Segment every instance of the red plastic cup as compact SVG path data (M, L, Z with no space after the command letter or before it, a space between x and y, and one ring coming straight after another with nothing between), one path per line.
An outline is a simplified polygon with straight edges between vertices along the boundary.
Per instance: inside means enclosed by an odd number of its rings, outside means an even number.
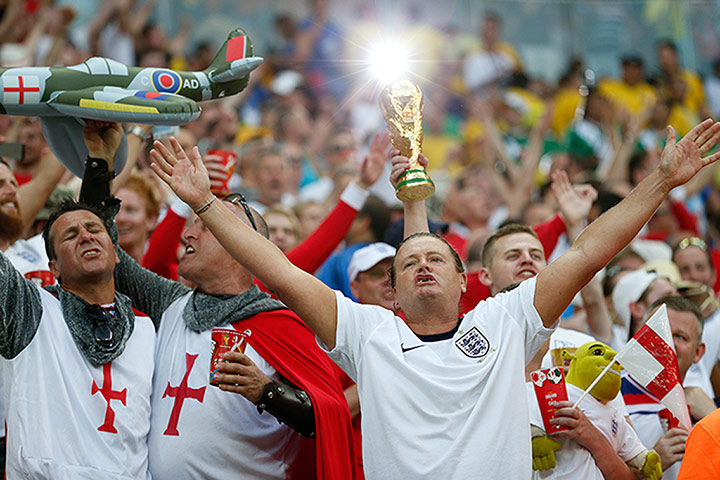
M55 284L55 279L53 275L50 271L46 270L37 270L28 272L24 275L26 279L28 279L32 281L41 288L47 286Z
M225 176L224 180L220 186L213 187L211 190L216 196L223 197L229 194L229 181L234 171L237 161L237 155L231 151L220 149L214 149L207 152L207 156L215 156L219 158L222 166L225 170Z
M529 374L534 386L544 425L546 433L550 434L569 429L569 426L562 426L551 424L550 421L554 416L557 409L554 405L554 402L567 401L568 399L565 383L564 375L562 367L554 367L547 369L534 371Z
M247 339L250 335L250 330L246 330L242 332L232 329L213 328L211 332L211 337L212 353L210 365L210 385L219 385L214 379L218 372L216 367L220 361L222 361L221 355L231 351L238 351L244 354L247 343Z

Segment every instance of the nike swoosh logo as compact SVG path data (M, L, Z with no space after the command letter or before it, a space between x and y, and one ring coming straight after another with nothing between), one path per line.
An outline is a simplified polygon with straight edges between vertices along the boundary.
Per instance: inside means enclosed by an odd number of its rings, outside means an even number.
M401 344L401 347L402 353L406 353L412 350L423 347L425 345L418 345L406 348L405 346L404 348L404 344Z

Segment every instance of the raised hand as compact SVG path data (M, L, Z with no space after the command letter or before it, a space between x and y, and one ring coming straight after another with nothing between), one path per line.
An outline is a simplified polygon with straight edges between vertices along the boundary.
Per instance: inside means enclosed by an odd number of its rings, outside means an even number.
M113 168L113 159L122 139L122 129L119 123L94 120L86 120L87 125L83 129L85 143L88 149L90 157L103 159L108 162L109 169Z
M593 203L597 198L597 192L591 185L580 185L574 186L571 184L565 171L557 170L552 173L552 179L551 190L568 225L575 225L587 218Z
M720 122L713 123L712 119L707 119L696 126L676 144L676 132L672 126L667 127L668 135L665 147L663 151L658 169L664 180L670 188L686 183L702 168L720 159L720 152L702 157L713 148L720 139Z
M214 198L210 190L211 185L206 168L197 147L193 148L189 158L175 137L170 137L169 141L172 152L159 141L154 142L150 155L152 160L151 167L162 180L169 185L176 194L195 211L206 204Z
M385 132L377 132L370 145L370 149L361 166L357 181L360 186L366 189L376 182L384 170L386 160L391 157L394 149L391 143L389 135Z
M392 167L390 175L390 181L393 187L396 188L403 173L410 168L409 159L399 154L399 151L395 149L392 153L394 154L392 161ZM424 169L428 169L429 160L421 153L418 158L418 162Z

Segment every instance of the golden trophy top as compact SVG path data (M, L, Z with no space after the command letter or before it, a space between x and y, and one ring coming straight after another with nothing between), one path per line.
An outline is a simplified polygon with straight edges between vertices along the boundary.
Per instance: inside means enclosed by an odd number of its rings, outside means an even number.
M400 150L401 154L410 159L411 163L415 161L421 152L423 134L422 127L423 94L419 87L414 83L406 79L402 79L387 86L383 91L380 98L380 107L387 124L393 145Z
M392 143L400 152L404 156L408 158L410 166L400 177L396 190L396 197L403 201L420 201L432 195L436 188L427 173L419 163L418 158L421 153L423 136L422 124L423 95L418 85L408 80L404 79L394 82L385 88L380 97L380 106L387 125Z

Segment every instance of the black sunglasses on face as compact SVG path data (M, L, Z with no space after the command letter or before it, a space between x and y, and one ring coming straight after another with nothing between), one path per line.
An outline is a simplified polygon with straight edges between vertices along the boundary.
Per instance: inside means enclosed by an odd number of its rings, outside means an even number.
M112 347L114 343L113 333L109 324L112 319L112 315L99 305L96 304L86 305L86 312L88 316L94 323L95 328L94 331L95 341L99 344L105 347Z
M255 220L249 207L246 200L242 194L238 193L233 193L224 197L222 200L237 205L241 206L249 220L253 229L257 232L258 231Z

